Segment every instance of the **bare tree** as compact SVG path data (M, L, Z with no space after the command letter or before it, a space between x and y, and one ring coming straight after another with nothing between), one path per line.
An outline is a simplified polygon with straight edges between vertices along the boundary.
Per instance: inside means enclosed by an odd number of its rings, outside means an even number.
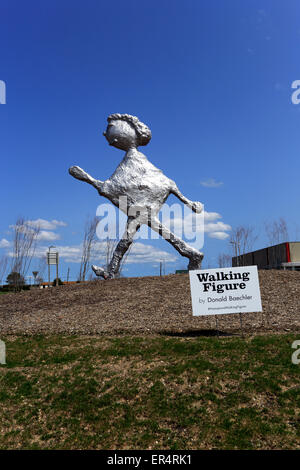
M229 241L230 244L233 251L233 256L236 256L238 260L238 265L243 264L243 260L242 255L250 251L252 251L254 243L255 243L258 237L255 233L254 227L241 225L232 229L231 235Z
M298 224L296 223L294 224L295 228L295 241L297 241L300 237L300 229Z
M287 224L286 220L282 217L281 217L277 220L279 221L274 221L269 223L265 223L265 229L268 240L270 245L275 245L284 242L288 241L288 231Z
M114 252L118 242L117 240L111 239L108 236L105 241L103 246L104 246L105 268L106 272L108 269L108 267L112 256Z
M45 271L47 267L47 255L45 254L38 258L38 262L35 265L35 271L32 271L32 272L34 276L35 285L39 285L44 281L45 275Z
M26 220L22 217L19 217L16 222L15 226L12 226L13 230L13 247L11 268L11 272L20 273L21 278L25 278L31 263L33 257L35 252L36 245L40 231L40 227L37 225L32 225ZM21 286L15 285L15 288L17 289Z
M218 266L219 268L230 267L232 266L232 259L231 255L223 253L222 253L218 255Z
M86 276L90 266L90 262L91 254L93 248L96 240L96 230L98 221L98 217L88 218L88 219L85 225L83 244L79 275L78 278L79 281L85 281Z
M238 255L247 253L247 252L252 250L254 244L258 237L255 233L255 229L250 226L244 226L240 225L233 229L232 230L229 242L233 247L233 251ZM235 248L236 245L237 251Z
M38 274L37 281L39 281L39 283L43 282L45 276L45 272L47 267L47 257L48 256L44 255L39 258L39 262L37 268Z

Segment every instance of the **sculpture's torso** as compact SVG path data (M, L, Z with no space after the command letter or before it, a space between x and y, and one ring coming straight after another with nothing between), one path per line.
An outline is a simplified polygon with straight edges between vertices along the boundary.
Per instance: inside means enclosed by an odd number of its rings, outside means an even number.
M173 182L167 177L146 158L146 156L134 149L127 152L125 156L111 177L104 182L101 193L109 199L114 204L119 207L119 196L127 196L128 206L138 206L152 210L152 214L157 213L169 195Z

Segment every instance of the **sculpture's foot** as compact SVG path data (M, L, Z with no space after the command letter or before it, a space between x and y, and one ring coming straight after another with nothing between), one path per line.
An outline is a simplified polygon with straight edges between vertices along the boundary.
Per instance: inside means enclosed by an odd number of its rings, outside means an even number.
M92 265L92 269L96 275L97 276L105 278L103 279L108 279L110 277L108 272L103 269L105 268L97 267L96 265Z
M203 253L199 252L197 253L191 257L188 266L188 270L194 270L201 269L201 264L204 256Z

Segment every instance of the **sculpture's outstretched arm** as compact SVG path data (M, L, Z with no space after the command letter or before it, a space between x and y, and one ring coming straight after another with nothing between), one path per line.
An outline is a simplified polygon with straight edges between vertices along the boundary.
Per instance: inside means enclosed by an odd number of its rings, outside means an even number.
M88 183L95 187L100 193L101 191L103 183L103 182L99 180L97 180L92 177L82 169L77 166L73 166L69 168L69 172L73 177L77 179Z
M180 191L175 183L172 186L171 190L170 192L176 196L193 211L197 213L201 213L203 210L203 204L199 202L194 202L186 198Z

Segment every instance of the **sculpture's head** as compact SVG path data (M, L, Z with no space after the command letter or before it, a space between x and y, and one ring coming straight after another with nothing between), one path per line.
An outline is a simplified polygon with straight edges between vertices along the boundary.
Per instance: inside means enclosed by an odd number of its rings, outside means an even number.
M131 148L137 148L138 146L147 145L151 138L151 130L136 117L126 114L112 114L107 118L108 124L106 131L103 134L106 138L109 144L119 149L127 151Z

